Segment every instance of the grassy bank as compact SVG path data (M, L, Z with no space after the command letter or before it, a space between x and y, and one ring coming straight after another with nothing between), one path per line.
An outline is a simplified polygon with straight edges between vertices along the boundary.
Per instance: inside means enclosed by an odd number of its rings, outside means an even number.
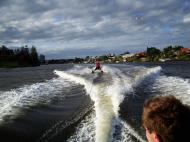
M17 62L0 62L0 68L12 68L19 67Z

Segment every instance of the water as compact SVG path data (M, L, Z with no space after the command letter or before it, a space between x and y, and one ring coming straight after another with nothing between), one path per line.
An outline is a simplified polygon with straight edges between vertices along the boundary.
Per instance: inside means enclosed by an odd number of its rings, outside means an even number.
M145 63L111 64L103 66L104 74L91 74L92 65L76 65L72 64L62 65L46 65L38 67L7 69L0 69L0 139L7 142L11 141L22 142L74 142L78 141L85 142L89 141L104 142L121 142L125 141L130 142L142 142L146 141L144 130L141 125L141 121L142 107L145 100L151 96L164 95L173 95L182 100L185 104L190 105L190 73L190 62L165 62L163 63Z

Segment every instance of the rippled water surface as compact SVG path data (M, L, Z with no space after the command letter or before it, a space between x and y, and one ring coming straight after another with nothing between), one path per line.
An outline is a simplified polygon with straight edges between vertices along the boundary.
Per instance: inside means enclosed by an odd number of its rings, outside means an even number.
M99 142L114 141L118 141L139 142L146 141L144 131L141 125L141 119L142 107L145 100L151 96L164 95L174 95L180 99L185 103L190 105L190 62L165 62L163 63L145 63L115 64L103 65L104 73L91 74L92 65L76 65L72 64L62 65L46 65L38 67L7 69L0 69L0 139L5 141L26 142L48 141L57 142L66 141L70 142L81 141L95 141Z

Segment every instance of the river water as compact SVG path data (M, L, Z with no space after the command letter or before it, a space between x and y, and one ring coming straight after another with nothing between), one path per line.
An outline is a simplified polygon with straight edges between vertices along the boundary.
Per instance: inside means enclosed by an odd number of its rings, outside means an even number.
M92 74L91 72L93 65L85 64L76 64L44 65L37 67L6 69L0 69L0 140L11 142L73 142L79 141L84 142L94 141L99 142L142 142L146 141L144 130L141 125L141 121L142 107L145 100L150 97L159 95L173 95L180 99L185 104L190 105L190 62L179 62L138 63L112 64L103 65L104 74L98 73Z

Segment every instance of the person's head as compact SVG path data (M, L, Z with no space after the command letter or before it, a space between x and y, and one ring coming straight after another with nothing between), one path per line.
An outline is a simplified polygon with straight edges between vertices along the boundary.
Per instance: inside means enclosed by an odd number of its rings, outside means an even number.
M185 142L188 137L190 126L190 111L189 107L184 105L177 99L173 96L159 96L161 97L157 97L147 100L144 104L143 114L142 117L143 125L146 130L146 135L149 142Z

